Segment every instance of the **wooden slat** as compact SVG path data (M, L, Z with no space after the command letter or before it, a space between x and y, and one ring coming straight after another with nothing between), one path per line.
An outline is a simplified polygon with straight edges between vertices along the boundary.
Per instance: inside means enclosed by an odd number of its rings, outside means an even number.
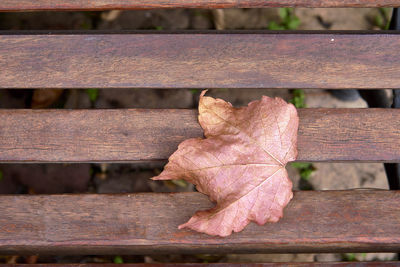
M385 261L371 262L360 262L355 262L299 262L265 263L153 263L155 264L147 263L125 264L80 264L0 264L0 267L69 267L228 267L232 266L243 267L306 267L310 266L323 267L374 267L381 266L390 267L388 266L398 267L400 263L398 262L389 262Z
M275 33L220 34L210 33L186 34L146 34L46 35L0 35L0 88L332 88L366 88L400 88L400 35L392 33L350 34L333 32L324 34L318 33L279 34Z
M239 8L284 7L373 7L391 7L400 6L400 1L396 0L307 0L244 0L240 1L226 0L173 0L169 1L163 0L149 0L145 1L133 0L95 0L91 1L79 0L71 0L67 1L57 0L2 0L0 3L0 11L42 10L98 10L121 9L139 9L162 8Z
M200 137L204 134L197 121L197 112L193 110L155 110L127 109L123 110L0 110L0 162L121 162L143 160L161 160L166 159L176 150L179 143L188 138ZM298 144L299 155L297 160L304 161L378 161L393 162L400 161L400 110L396 109L299 109L300 122Z
M2 209L0 220L0 253L13 254L97 254L102 254L193 253L228 253L325 252L394 252L400 249L400 191L349 190L351 191L305 191L295 192L294 198L285 210L283 219L278 223L259 226L253 223L246 227L244 231L225 238L215 237L197 233L190 230L178 230L178 225L188 220L196 210L208 208L212 206L206 196L199 193L146 193L115 195L38 195L0 196L0 205Z

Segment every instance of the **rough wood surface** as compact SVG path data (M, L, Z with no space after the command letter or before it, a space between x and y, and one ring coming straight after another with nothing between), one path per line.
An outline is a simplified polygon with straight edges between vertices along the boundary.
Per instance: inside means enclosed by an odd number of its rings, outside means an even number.
M176 150L179 143L187 138L202 137L203 133L197 120L197 112L193 110L155 110L127 109L123 110L0 110L0 162L118 162L144 160L161 160L166 159ZM297 160L306 161L380 161L391 162L400 161L400 110L396 109L299 109L300 122L298 144L299 155Z
M243 267L306 267L310 266L327 267L368 267L389 266L398 267L400 262L389 262L385 261L373 262L360 262L355 262L302 262L262 263L153 263L155 264L148 263L126 264L98 264L100 263L92 264L0 264L0 267L68 267L228 267L232 266Z
M139 9L162 8L251 8L274 7L391 7L400 6L400 0L322 0L246 0L242 1L234 0L175 0L171 1L163 0L147 0L143 1L135 0L95 0L91 1L83 0L71 0L67 1L57 0L2 0L0 3L0 11L42 10L98 10L121 9Z
M400 34L390 33L350 34L330 32L325 34L319 33L300 33L290 34L276 33L218 34L214 33L180 34L122 34L62 35L0 35L0 66L4 66L0 73L0 88L332 88L400 88Z
M296 191L294 197L285 210L283 219L279 222L259 226L253 223L240 232L225 238L214 237L188 230L178 230L178 225L188 220L196 210L208 208L212 206L206 196L199 193L142 193L118 195L34 195L0 196L0 205L2 209L0 220L0 253L13 254L97 254L119 254L176 253L234 253L319 252L361 252L400 251L400 191L350 190L348 191Z

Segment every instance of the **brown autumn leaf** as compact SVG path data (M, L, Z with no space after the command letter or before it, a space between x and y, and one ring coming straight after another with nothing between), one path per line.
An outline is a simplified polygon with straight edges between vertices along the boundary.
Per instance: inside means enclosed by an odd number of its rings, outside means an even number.
M228 236L232 231L239 232L252 220L261 225L267 222L276 222L283 216L283 209L288 203L292 197L292 185L285 168L287 162L295 160L297 153L297 141L298 119L296 108L282 99L263 96L261 100L250 102L247 107L235 108L223 100L204 96L206 90L200 95L199 110L199 122L204 131L205 139L195 138L186 140L179 145L178 150L171 155L168 163L161 174L152 179L159 180L166 180L183 179L196 185L198 191L209 196L210 200L217 203L211 210L199 211L186 223L179 226L179 230L185 227L211 235Z
M33 95L31 104L32 108L37 109L42 108L46 108L52 105L59 100L63 92L63 89L35 89Z

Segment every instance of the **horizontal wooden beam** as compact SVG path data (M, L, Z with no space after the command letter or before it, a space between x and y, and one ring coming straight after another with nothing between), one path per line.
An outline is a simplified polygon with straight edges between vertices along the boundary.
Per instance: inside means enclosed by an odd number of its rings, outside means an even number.
M375 266L395 267L399 266L399 262L390 262L386 261L372 262L363 262L358 261L354 262L288 262L266 263L149 263L115 264L105 263L101 264L97 263L93 264L59 264L53 265L55 264L0 264L0 267L70 267L228 267L232 266L243 267L304 267L312 266L319 267L377 267Z
M0 162L123 162L143 160L166 160L177 148L179 143L188 138L204 136L197 120L197 112L193 110L144 110L136 109L112 110L14 110L0 110ZM300 123L298 141L299 161L369 161L396 162L400 161L400 110L396 109L299 109Z
M164 8L252 8L275 7L393 7L400 6L400 1L396 0L326 0L323 1L319 0L244 0L240 1L234 0L174 0L170 1L162 0L148 0L144 1L134 0L95 0L91 1L77 0L61 1L63 0L2 0L0 3L0 11L13 11L36 10L99 10L122 9L141 9Z
M358 33L352 34L336 32L318 33L252 33L228 33L159 34L62 34L50 35L0 34L0 66L3 66L0 75L0 88L322 88L335 89L358 88L365 89L400 88L400 34L392 33Z
M213 206L206 196L199 193L147 193L112 195L6 195L0 196L0 205L2 209L0 220L0 254L71 254L150 254L175 253L275 253L342 252L396 252L400 250L400 191L372 190L352 190L348 191L296 191L293 199L284 211L284 217L277 223L272 223L261 226L251 223L242 232L223 238L200 234L190 230L178 230L177 226L187 221L196 210L209 208Z

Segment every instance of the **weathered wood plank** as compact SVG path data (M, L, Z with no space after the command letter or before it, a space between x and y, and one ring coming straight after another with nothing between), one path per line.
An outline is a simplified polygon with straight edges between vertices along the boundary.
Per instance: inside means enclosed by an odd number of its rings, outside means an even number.
M125 264L98 264L100 263L92 264L23 264L0 264L0 267L69 267L228 267L232 266L245 267L305 267L311 266L326 267L364 267L391 266L395 267L399 266L399 262L389 262L385 261L373 262L360 262L355 262L302 262L262 263L153 263L155 264L147 263Z
M2 0L0 3L0 11L44 10L98 10L121 9L140 9L163 8L251 8L274 7L393 7L400 6L400 1L396 0L324 0L260 0L246 0L242 1L228 0L175 0L171 1L161 0L148 0L144 1L134 0L97 0L93 1L77 0L62 1L60 0Z
M279 33L218 34L214 33L182 34L121 34L67 35L0 35L0 66L7 66L0 71L0 88L331 88L380 88L400 88L400 34L392 33L350 34L330 32L325 34L319 33L299 33L295 34Z
M252 223L242 232L223 238L209 236L188 230L178 230L177 226L189 219L196 210L208 208L212 206L206 196L199 193L146 193L115 195L36 195L0 196L0 204L2 211L0 218L0 252L8 254L109 254L186 253L237 253L316 252L359 252L400 251L400 191L372 190L350 190L348 191L296 191L294 198L285 210L283 219L278 223L261 226Z
M128 109L124 110L0 110L0 162L120 162L144 160L161 160L166 159L176 150L179 143L187 138L202 137L203 133L197 121L197 112L193 110L151 110ZM400 161L400 110L394 109L299 109L300 122L298 144L299 153L298 160L305 161L378 161L393 162Z

